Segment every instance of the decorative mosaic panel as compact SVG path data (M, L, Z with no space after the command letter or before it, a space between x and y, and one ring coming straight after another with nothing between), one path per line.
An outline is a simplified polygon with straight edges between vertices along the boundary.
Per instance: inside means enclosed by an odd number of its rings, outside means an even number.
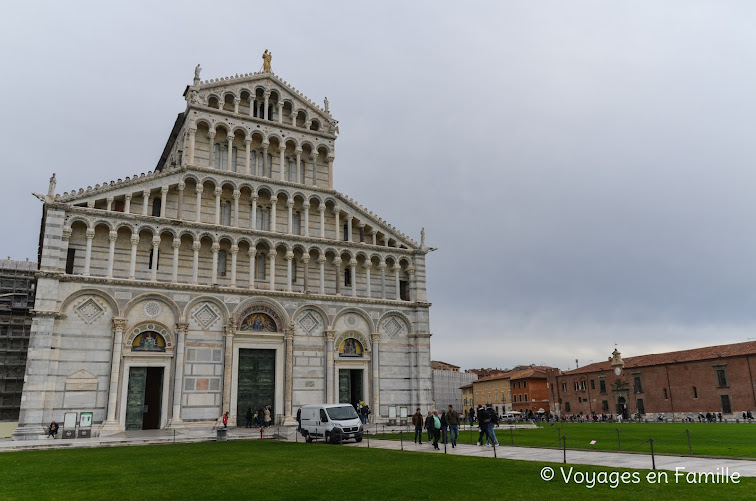
M145 317L150 318L157 318L161 314L163 309L161 303L155 300L151 300L146 302L142 305L142 312Z
M90 324L96 320L105 313L105 308L99 304L93 297L89 297L75 307L74 310L79 317L87 324Z
M321 326L321 322L318 316L314 314L311 310L307 310L303 315L301 315L297 323L302 330L307 334L311 334Z
M204 303L202 306L194 310L192 316L199 325L206 329L210 328L210 327L221 319L221 315L214 306L209 303Z

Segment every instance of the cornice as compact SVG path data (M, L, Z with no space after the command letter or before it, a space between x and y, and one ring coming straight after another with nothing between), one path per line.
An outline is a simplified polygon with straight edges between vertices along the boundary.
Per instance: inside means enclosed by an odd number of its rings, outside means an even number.
M265 289L252 289L165 282L154 282L146 280L109 279L104 277L87 277L76 275L65 275L60 278L60 282L82 283L111 286L116 287L120 286L137 287L144 289L162 289L172 291L248 296L263 296L337 303L364 304L379 306L403 307L411 309L424 308L429 308L431 303L396 300L387 300L374 298L343 296L314 293L306 293L279 291L272 291Z

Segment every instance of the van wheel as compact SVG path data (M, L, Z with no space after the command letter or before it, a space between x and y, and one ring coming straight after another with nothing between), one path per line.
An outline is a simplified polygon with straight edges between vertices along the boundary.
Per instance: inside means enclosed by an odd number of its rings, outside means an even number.
M331 433L329 432L325 432L324 438L326 443L331 443Z
M355 439L357 443L358 443L362 442L363 438L362 437L358 437Z
M311 436L308 434L305 438L306 442L308 443L312 443L313 440Z

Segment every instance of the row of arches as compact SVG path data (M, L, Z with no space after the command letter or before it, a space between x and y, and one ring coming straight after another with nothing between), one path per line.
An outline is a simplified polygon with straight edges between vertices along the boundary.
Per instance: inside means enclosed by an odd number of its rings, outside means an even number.
M72 217L64 228L62 266L67 274L214 286L335 295L409 301L414 300L414 267L410 257L388 253L295 243L261 237L218 235L206 232L144 226L136 227L125 222L114 224L104 220L91 222L79 217Z
M351 212L334 197L283 188L278 188L265 184L254 185L246 182L239 183L229 180L219 180L211 176L200 177L193 174L187 174L175 183L131 194L91 201L86 205L91 208L224 226L232 228L285 234L299 236L406 249L405 245L363 216Z
M323 130L323 125L315 113L310 111L306 108L298 107L296 101L283 95L277 90L267 90L263 85L252 88L243 88L238 91L228 89L218 92L211 92L205 95L200 95L199 100L208 107L253 118L281 123L313 131L319 131Z

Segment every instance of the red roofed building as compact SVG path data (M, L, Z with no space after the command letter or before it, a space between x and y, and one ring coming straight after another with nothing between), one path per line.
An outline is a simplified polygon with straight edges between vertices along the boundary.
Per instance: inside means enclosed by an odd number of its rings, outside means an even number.
M547 370L548 394L552 411L559 415L622 414L625 419L637 414L642 417L655 418L658 413L668 418L696 417L700 413L722 413L724 418L742 418L742 413L756 409L756 342L746 342L665 353L644 355L623 359L617 349L608 360L564 372L557 369Z
M552 369L540 366L512 372L509 376L511 397L512 401L512 410L520 411L524 415L542 413L550 414L549 396L547 386L547 369Z

